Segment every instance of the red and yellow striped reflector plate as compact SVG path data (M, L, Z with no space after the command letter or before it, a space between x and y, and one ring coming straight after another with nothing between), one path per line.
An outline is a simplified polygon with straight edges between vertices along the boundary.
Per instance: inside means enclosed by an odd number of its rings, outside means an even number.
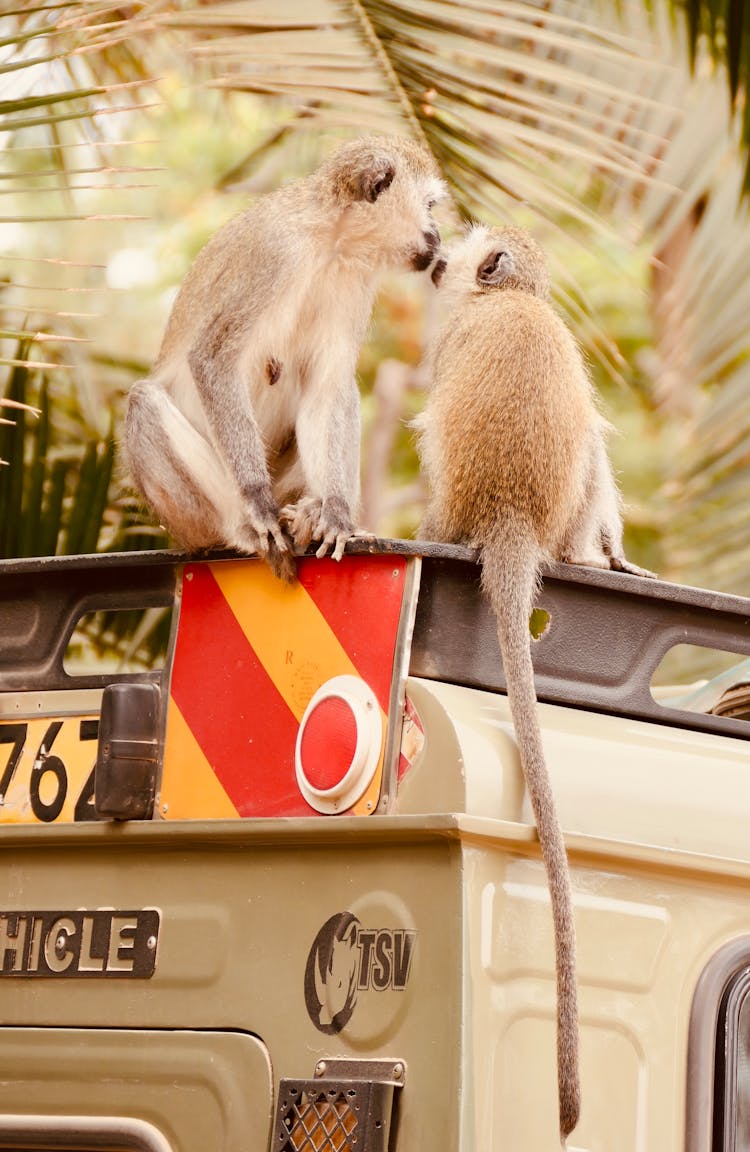
M301 795L295 775L295 745L300 721L313 694L335 675L360 676L374 692L380 707L384 738L407 565L403 556L345 556L340 563L308 557L298 561L298 582L291 587L276 579L264 563L250 560L186 565L183 576L181 605L170 691L160 812L167 819L228 817L317 815ZM377 805L383 768L383 750L373 781L349 812L367 814Z

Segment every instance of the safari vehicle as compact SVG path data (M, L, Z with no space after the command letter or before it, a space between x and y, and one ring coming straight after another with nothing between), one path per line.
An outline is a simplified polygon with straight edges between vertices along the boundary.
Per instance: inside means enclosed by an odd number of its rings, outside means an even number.
M546 1152L557 1145L554 954L547 882L521 776L492 615L482 598L472 554L459 548L354 541L341 563L304 557L296 587L281 585L258 560L159 552L0 563L0 864L0 1148L176 1152ZM750 1146L750 707L750 601L612 573L556 565L547 570L540 602L550 621L534 650L543 733L571 863L578 935L583 1112L568 1147L591 1152L745 1152ZM75 663L75 640L92 614L168 612L169 642L161 667L138 671ZM729 651L736 666L703 686L651 690L654 669L676 643Z

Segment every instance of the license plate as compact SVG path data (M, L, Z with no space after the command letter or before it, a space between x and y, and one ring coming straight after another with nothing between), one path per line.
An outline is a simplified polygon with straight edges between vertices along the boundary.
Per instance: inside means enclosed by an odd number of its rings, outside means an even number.
M97 716L54 717L46 716L42 718L0 720L0 823L40 823L89 821L95 819L93 803L95 764L99 721Z

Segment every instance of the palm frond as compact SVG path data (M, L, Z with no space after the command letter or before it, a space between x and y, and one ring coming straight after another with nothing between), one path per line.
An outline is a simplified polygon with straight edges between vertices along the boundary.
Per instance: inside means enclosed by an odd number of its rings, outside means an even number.
M690 85L683 78L685 111L681 125L662 155L662 187L651 182L640 205L643 233L651 253L650 299L654 330L651 396L663 419L672 426L671 451L665 459L663 488L658 495L662 510L660 523L665 576L740 593L746 592L750 571L750 507L746 494L750 447L750 285L746 271L750 257L750 210L742 195L745 165L738 146L738 129L731 123L723 87L697 59Z
M380 131L386 121L422 136L433 150L465 215L478 209L476 189L480 183L497 216L508 216L508 196L550 215L580 217L580 173L587 169L642 181L654 170L654 143L621 127L641 110L661 103L644 94L651 73L663 67L636 38L610 33L600 25L591 32L590 7L568 6L571 15L562 16L545 4L506 2L501 4L461 3L456 0L369 0L288 2L281 6L271 0L237 0L165 15L162 22L189 35L194 50L211 68L215 83L226 89L272 94L295 101L309 129L311 121L326 130L349 124L355 107L360 131ZM584 214L587 228L602 224L593 214Z
M700 48L707 46L713 59L726 76L729 90L729 105L736 122L745 151L750 147L750 103L748 99L748 81L750 77L750 16L742 0L670 0L671 9L684 15L691 63L695 66L700 57ZM746 161L743 176L744 192L750 191L750 162Z
M67 418L75 421L76 438L65 433L65 422L54 409L63 406L70 408L70 396L61 400L49 375L33 370L24 347L20 347L0 407L13 413L14 418L0 425L0 455L6 466L0 469L0 557L87 553L103 549L128 550L132 548L165 546L166 534L145 524L143 513L133 501L117 493L122 484L114 476L115 439L112 429L115 415L109 413L109 428L102 437L92 430L82 437L81 430L84 425L79 412Z
M70 0L55 6L21 5L5 17L0 45L0 138L11 168L0 176L0 213L34 242L12 252L0 283L0 358L12 383L25 371L29 388L48 387L37 424L11 430L24 442L26 478L0 492L29 523L11 546L26 549L34 537L48 550L117 545L139 547L161 538L112 480L111 408L150 350L120 348L116 320L131 304L107 283L110 221L129 221L130 235L142 237L140 216L188 214L193 205L177 202L179 179L159 191L154 157L133 146L157 111L162 92L152 81L166 58L175 65L184 89L237 110L259 95L275 113L253 123L244 152L237 141L211 182L256 192L314 164L333 138L351 133L405 131L422 138L437 157L461 215L533 221L552 254L559 296L583 344L608 377L636 381L645 403L655 405L654 422L681 419L683 442L665 467L662 530L678 576L731 586L750 565L737 539L750 537L735 501L743 499L750 418L747 401L748 221L737 205L745 177L737 146L750 132L745 92L747 27L732 0L628 6L575 0L216 0L196 5L150 0L123 8L106 0ZM655 367L642 372L623 351L606 319L605 283L631 277L633 297L654 325ZM710 76L703 44L711 42L730 82ZM700 535L701 508L717 509L719 523L713 538ZM178 279L189 256L182 251L165 279ZM97 512L90 523L72 509L85 506ZM18 466L18 443L10 468L0 469L0 482ZM60 446L74 435L79 447L68 456ZM584 258L597 266L587 279L579 274ZM32 346L17 349L26 332L39 334ZM75 412L59 399L73 388ZM191 115L192 146L198 150L196 116ZM642 274L651 261L651 284Z

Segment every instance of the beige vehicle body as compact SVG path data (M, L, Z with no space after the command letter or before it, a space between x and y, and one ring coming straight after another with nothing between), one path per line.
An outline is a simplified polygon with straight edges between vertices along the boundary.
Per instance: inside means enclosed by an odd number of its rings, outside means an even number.
M269 599L258 561L166 555L0 563L0 821L0 1148L145 1149L155 1152L547 1152L557 1146L554 956L547 883L524 789L491 615L479 595L476 566L462 549L360 543L341 562L306 560L301 592L315 600L315 613ZM683 641L750 656L750 601L558 565L546 577L541 599L552 624L534 650L544 741L571 863L578 940L583 1109L568 1148L584 1152L745 1152L750 1149L749 1020L743 1001L750 983L750 728L744 720L697 710L689 697L658 704L648 690L653 670L669 647ZM92 611L173 607L171 640L163 668L150 673L69 671L65 654L79 618ZM373 739L380 757L340 794L325 760L340 737L310 720L321 685L347 683L319 715L337 717L349 699L358 743L378 703L345 695L389 630L376 696L384 717ZM278 700L259 689L246 660L209 612L227 607L253 642L261 670L283 697L293 749L287 792L273 793L278 774L273 746ZM326 614L345 663L337 668L319 617ZM398 598L384 611L376 577L398 585ZM155 692L151 731L141 723L148 707L130 688ZM102 705L112 686L125 690L124 705ZM301 773L312 790L302 802L293 785ZM256 769L245 763L263 745Z

